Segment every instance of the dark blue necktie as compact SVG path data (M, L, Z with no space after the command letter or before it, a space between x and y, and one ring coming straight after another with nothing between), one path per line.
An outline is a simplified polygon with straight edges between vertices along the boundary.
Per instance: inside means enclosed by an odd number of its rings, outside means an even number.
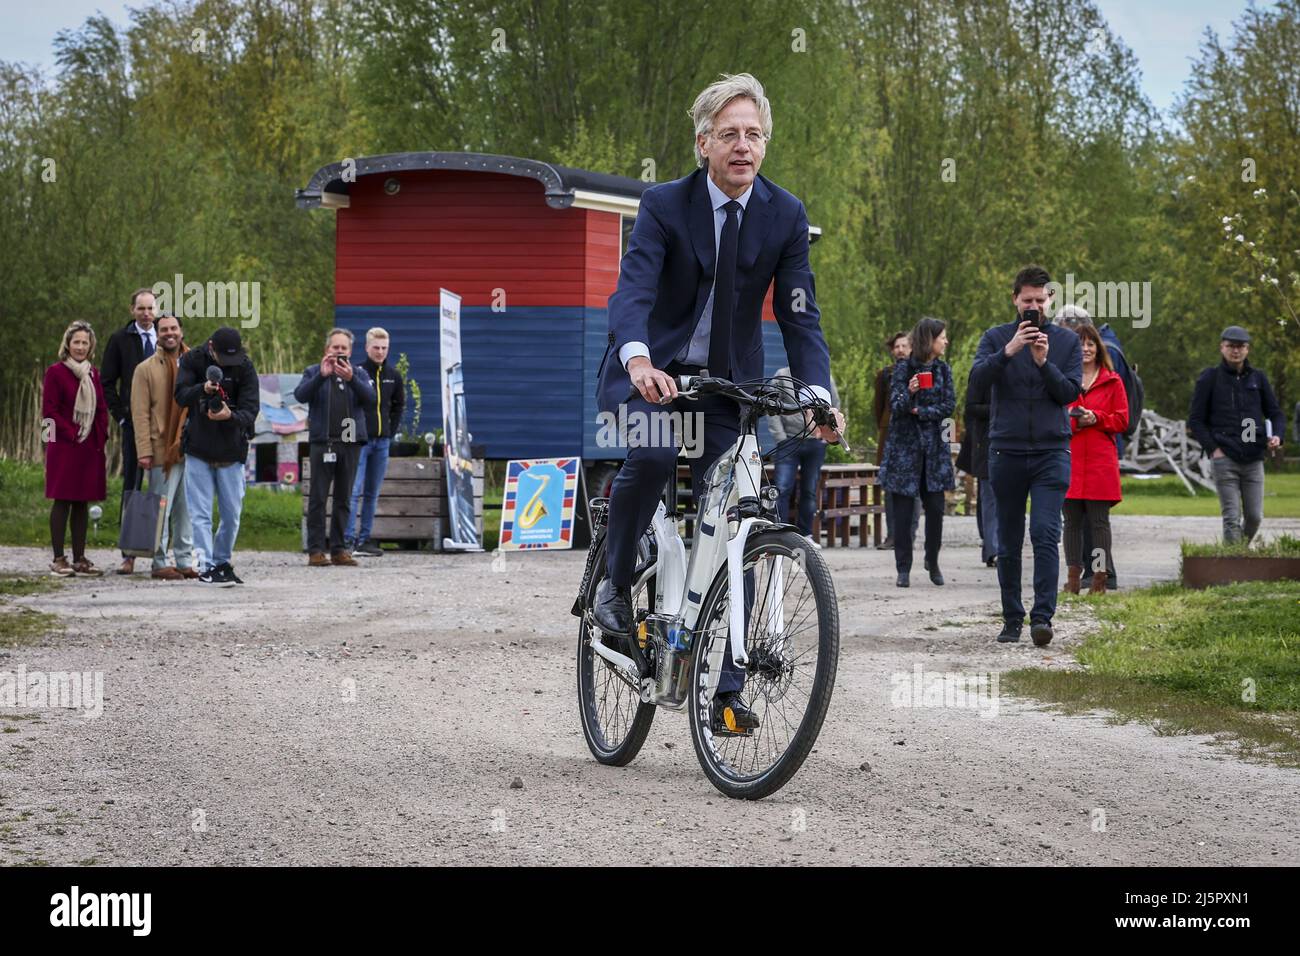
M739 223L738 212L742 208L739 202L732 200L725 204L726 219L721 232L715 273L714 294L711 320L708 370L712 376L730 377L731 372L731 349L732 327L735 299L735 286Z
M148 334L142 333L143 347L143 356L145 360L154 355L155 349L152 339Z

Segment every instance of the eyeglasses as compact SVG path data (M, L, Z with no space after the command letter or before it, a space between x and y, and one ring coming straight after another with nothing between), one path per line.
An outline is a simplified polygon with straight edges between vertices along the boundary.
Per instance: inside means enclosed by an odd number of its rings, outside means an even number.
M1225 341L1224 344L1228 349L1240 349L1248 347L1248 343L1240 342Z
M713 133L714 138L725 145L730 146L735 145L742 135L740 131L730 128ZM747 142L757 146L762 145L766 139L766 134L759 130L750 130L744 134Z

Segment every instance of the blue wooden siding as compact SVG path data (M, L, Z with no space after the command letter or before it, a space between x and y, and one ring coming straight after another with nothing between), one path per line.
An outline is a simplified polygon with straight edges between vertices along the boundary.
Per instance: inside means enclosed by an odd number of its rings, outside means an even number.
M624 457L615 450L597 448L596 374L608 340L606 309L573 307L514 307L499 314L486 307L462 307L461 325L466 398L471 433L488 458L498 459L581 455L587 461ZM356 335L353 360L364 361L364 333L373 326L382 326L391 334L390 361L405 353L423 394L422 433L442 428L438 312L437 307L336 305L335 323ZM770 375L787 363L778 324L764 321L765 372ZM763 447L771 445L765 423L759 426ZM410 424L410 402L404 426Z

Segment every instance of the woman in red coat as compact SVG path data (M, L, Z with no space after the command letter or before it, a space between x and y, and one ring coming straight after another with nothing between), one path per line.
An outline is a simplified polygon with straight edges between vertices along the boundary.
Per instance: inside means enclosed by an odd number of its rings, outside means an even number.
M1071 480L1064 506L1064 546L1068 572L1066 591L1079 593L1083 568L1083 521L1089 521L1093 545L1104 550L1105 556L1089 562L1094 569L1088 594L1104 594L1112 543L1109 509L1122 499L1118 457L1115 435L1127 429L1129 412L1125 389L1096 328L1088 324L1077 327L1081 342L1083 368L1082 393L1068 408L1073 436L1071 440Z
M108 432L108 415L99 372L92 364L97 340L90 323L75 321L66 329L59 351L59 361L45 371L42 400L43 436L45 444L46 497L54 500L49 518L54 559L49 568L58 577L77 573L94 576L102 573L85 556L90 502L106 499L106 469L105 448ZM70 566L64 554L64 540L69 517L72 525L73 562Z

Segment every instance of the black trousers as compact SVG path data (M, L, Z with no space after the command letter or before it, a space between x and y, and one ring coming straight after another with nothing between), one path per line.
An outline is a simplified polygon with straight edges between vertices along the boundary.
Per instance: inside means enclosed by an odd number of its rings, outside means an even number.
M1064 528L1063 543L1067 565L1084 567L1084 575L1090 575L1098 570L1096 550L1103 551L1105 569L1111 569L1112 541L1109 517L1111 502L1079 499L1067 499L1063 505Z
M1105 550L1106 568L1108 575L1107 589L1112 590L1118 589L1118 582L1113 560L1113 551L1108 540ZM1084 521L1082 531L1083 538L1082 551L1084 555L1092 555L1094 547L1091 523Z
M137 451L133 424L129 421L121 427L122 447L122 473L123 477L122 494L119 504L119 528L121 524L122 510L126 491L135 489L141 478L138 462ZM122 558L130 557L123 552Z
M361 446L356 443L312 441L310 445L310 485L307 518L307 545L309 553L334 552L344 550L350 507L351 493ZM332 493L333 501L327 542L325 521L327 497ZM326 451L332 450L338 458L334 463L324 462Z
M921 491L920 497L925 516L925 558L931 568L937 567L938 555L941 547L945 497L943 491L933 492L925 491L926 473L923 454L921 463L918 487ZM893 526L895 530L894 548L897 573L910 573L913 561L913 540L911 535L898 533L898 529L913 528L915 499L899 493L890 495L893 512Z
M925 492L920 496L925 516L925 532L924 555L931 568L936 566L942 541L942 530L945 502L944 492ZM894 528L912 527L916 499L896 493L890 496L894 511ZM908 534L895 535L894 545L896 568L899 573L910 572L913 561L913 540Z
M674 411L698 417L693 421L696 457L690 458L693 494L697 507L702 497L703 480L708 469L736 440L740 433L739 406L731 399L713 396L693 401L681 399L667 406L654 406L639 395L625 403L629 424L627 457L612 484L606 535L607 573L612 585L630 587L635 566L637 542L651 522L668 481L675 478L679 450L674 444L652 441L636 444L631 441L638 419L658 424L658 416ZM740 690L744 683L744 672L733 664L729 643L725 652L718 694ZM698 373L698 369L671 363L665 371L672 375ZM647 434L662 436L662 429L653 424ZM746 599L751 602L753 596L747 586Z

